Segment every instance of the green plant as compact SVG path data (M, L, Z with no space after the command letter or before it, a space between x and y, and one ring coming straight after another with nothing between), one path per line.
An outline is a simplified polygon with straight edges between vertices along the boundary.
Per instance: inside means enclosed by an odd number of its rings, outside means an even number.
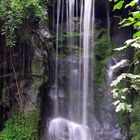
M107 34L105 30L106 29L100 28L96 28L95 31L95 57L96 61L95 62L96 67L95 74L96 72L95 77L96 81L99 86L105 86L105 80L102 80L106 78L105 77L106 70L105 66L110 57L110 56L114 55L110 53L112 53L112 47L108 47L111 46L111 42L109 45L108 38Z
M135 69L140 63L139 64L140 50L140 34L139 30L140 24L139 25L140 14L138 2L139 1L133 0L124 6L126 8L130 7L136 10L133 10L129 11L128 18L123 19L121 23L119 24L123 27L125 27L133 25L134 28L136 32L133 35L133 39L130 39L126 41L123 47L118 48L114 49L119 52L124 50L125 49L132 49L134 52L134 58L122 60L119 62L114 66L111 68L115 69L127 63L129 66L129 67L126 73L123 73L116 78L116 80L114 80L112 84L114 97L115 98L118 100L114 102L114 104L116 107L116 111L121 111L121 110L130 112L132 111L131 106L126 103L126 97L127 93L130 93L132 89L133 89L138 92L139 92L140 88L139 82L140 80L140 75L135 73L134 70L131 70L134 65ZM114 10L123 8L124 0L114 0L115 3ZM130 84L124 84L122 87L122 80Z
M119 52L125 50L131 53L131 57L127 59L122 60L111 68L116 69L120 67L125 64L126 65L127 63L128 68L125 73L120 74L111 84L113 88L112 92L115 100L115 102L113 103L116 108L116 112L121 112L125 113L125 116L127 116L123 118L127 120L129 125L127 130L128 132L128 139L137 140L139 140L140 136L139 134L140 132L140 126L139 119L140 113L138 109L140 106L140 100L139 96L140 90L140 68L139 70L140 62L140 30L139 32L140 24L140 5L138 0L132 0L127 3L126 1L122 0L108 0L115 4L114 6L114 10L119 10L125 7L128 11L127 18L125 18L118 24L122 27L129 27L129 26L133 27L134 32L133 34L133 38L126 41L125 42L123 47L118 48L114 49Z
M10 119L5 123L5 128L0 133L0 140L35 140L37 135L38 116L38 111L36 110L33 111L26 114L22 114L18 112L14 113Z
M135 98L133 106L133 111L132 109L131 116L132 120L130 129L132 134L132 140L139 140L140 136L140 122L139 124L140 120L140 108L139 110L140 106L140 97L138 94L137 98Z
M3 34L5 35L6 39L7 46L11 46L9 47L15 46L16 42L16 30L19 30L20 27L26 19L27 19L31 16L34 15L34 17L38 16L39 17L43 17L43 8L41 6L40 0L3 0L1 1L0 2L0 18L4 24L3 27Z

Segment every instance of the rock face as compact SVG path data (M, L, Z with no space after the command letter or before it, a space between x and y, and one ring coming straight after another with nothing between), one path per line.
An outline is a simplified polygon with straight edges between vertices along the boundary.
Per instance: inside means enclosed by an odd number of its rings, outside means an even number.
M39 104L38 99L40 92L40 87L45 83L47 83L48 79L47 75L48 73L48 51L47 49L52 45L50 40L49 42L49 33L46 28L41 29L37 28L33 30L33 31L27 28L23 29L21 27L21 31L20 29L17 34L18 34L17 42L16 46L12 48L8 48L5 44L5 38L0 33L0 88L0 127L2 130L4 122L8 119L11 113L15 110L17 106L22 106L23 112L27 113L35 109L36 105Z

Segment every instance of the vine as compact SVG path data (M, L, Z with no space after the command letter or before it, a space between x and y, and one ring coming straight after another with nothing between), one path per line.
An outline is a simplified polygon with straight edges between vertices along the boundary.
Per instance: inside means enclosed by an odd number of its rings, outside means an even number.
M34 13L34 15L39 17L43 17L43 8L42 8L40 0L4 0L0 1L0 18L3 23L4 23L2 31L6 38L6 45L11 47L15 46L16 42L16 31L19 30L20 26L24 21L30 17L30 14Z

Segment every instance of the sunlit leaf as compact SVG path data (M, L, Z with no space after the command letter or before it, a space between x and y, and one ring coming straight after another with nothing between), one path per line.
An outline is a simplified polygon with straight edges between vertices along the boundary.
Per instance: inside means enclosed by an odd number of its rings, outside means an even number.
M116 107L116 112L118 112L122 110L122 105L120 104L119 103Z
M113 70L119 68L117 67L123 66L127 64L128 64L128 60L126 59L124 59L122 60L115 65L110 68L113 69Z
M126 105L126 109L128 112L132 112L132 105Z
M131 1L130 3L125 6L125 8L129 7L130 5L132 7L136 5L136 2L135 1Z
M139 91L140 89L140 87L135 84L130 86L137 91Z
M116 107L116 112L119 112L123 110L124 112L126 110L126 106L125 103L119 103Z
M122 80L126 78L126 73L124 73L122 74L115 79L117 80L112 81L111 85L112 87L118 85Z
M140 19L140 11L137 11L132 13L134 18L136 19Z
M140 49L140 44L136 43L133 43L131 46L137 49Z
M129 39L124 43L128 46L132 44L132 43L138 41L140 38L140 37L138 37L133 39Z
M140 37L140 31L137 31L133 36L133 38Z
M127 98L125 96L121 96L121 99L125 100Z
M118 100L114 102L113 103L114 107L115 106L119 104L121 102Z
M140 26L140 22L137 22L133 25L135 29L139 28Z
M124 3L124 1L122 1L118 2L118 3L114 5L114 9L112 10L121 9Z
M116 48L113 50L117 51L121 51L127 48L129 46L124 46L122 47Z

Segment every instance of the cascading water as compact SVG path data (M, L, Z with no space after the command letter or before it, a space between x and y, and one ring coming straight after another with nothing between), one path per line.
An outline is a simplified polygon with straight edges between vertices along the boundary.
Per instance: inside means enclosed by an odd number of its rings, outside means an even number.
M88 127L83 125L78 124L62 118L55 118L57 119L53 119L50 123L49 130L49 138L52 140L85 140L85 134L86 136L86 140L91 140L90 131Z
M87 0L89 1L84 1L84 16L83 20L84 18L83 25L83 124L86 125L87 125L87 114L88 114L87 110L87 106L88 100L87 100L89 89L88 91L89 86L88 86L89 84L89 80L88 82L89 78L89 53L90 37L90 30L92 29L91 27L92 23L91 25L92 17L91 19L92 15L92 9L94 9L94 7L92 7L92 0Z
M54 86L50 92L50 96L53 100L53 115L49 122L47 132L47 136L45 140L49 139L50 140L120 140L109 135L115 133L108 129L108 124L101 123L97 120L95 116L94 103L94 90L93 81L94 73L93 69L94 59L94 39L95 17L95 0L57 0L57 5L56 36L56 44L55 67L55 79ZM112 71L109 71L108 75L111 79L108 81L111 82L113 76Z
M93 47L92 38L91 34L93 34L94 22L94 0L84 0L80 3L76 0L71 0L67 1L61 0L57 0L57 18L56 37L57 35L56 44L56 63L55 68L56 66L55 77L55 88L54 109L54 116L53 120L49 124L49 130L50 140L66 139L73 140L88 140L92 139L93 140L93 136L91 136L90 131L91 131L88 125L89 122L88 117L89 105L91 101L90 94L92 94L90 90L92 85L91 80L91 73L92 55L90 47ZM64 112L65 105L62 105L61 101L59 100L61 87L60 83L62 84L63 82L67 85L65 93L69 97L65 97L67 101L67 112L68 113ZM65 44L69 49L69 53L66 58L59 58L59 53L63 51L60 49L60 45L63 45L63 39L59 36L62 36L65 31L67 39ZM67 65L68 69L67 74L69 74L67 81L62 82L63 77L60 77L60 73L62 72L64 67L59 65L61 61L65 66ZM66 12L66 29L62 29L63 20L61 14ZM76 24L76 20L80 21L80 25L79 30L75 28ZM78 16L78 4L80 4L81 9L80 10L80 19ZM74 51L74 47L78 47L79 53L75 54ZM74 34L79 34L75 40ZM68 65L62 62L67 60ZM67 133L67 139L66 137L63 133ZM66 5L66 9L64 9L64 5ZM61 78L61 82L59 81Z

